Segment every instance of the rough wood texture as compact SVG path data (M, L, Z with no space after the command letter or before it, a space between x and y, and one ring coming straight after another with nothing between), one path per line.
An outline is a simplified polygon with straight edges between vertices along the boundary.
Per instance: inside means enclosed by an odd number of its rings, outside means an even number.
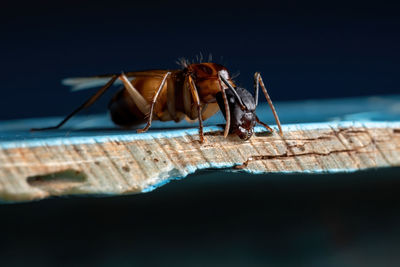
M218 114L206 121L207 144L199 145L197 125L187 123L162 123L154 122L149 132L142 134L136 134L131 130L122 130L113 125L108 116L100 115L74 117L66 126L59 130L34 133L29 132L29 128L55 125L61 118L26 119L0 122L0 201L26 201L56 195L83 194L115 194L134 193L151 191L173 179L181 178L200 169L222 169L221 176L226 171L245 171L253 173L279 172L284 173L302 172L313 173L352 171L369 168L400 166L400 96L376 96L372 97L275 103L280 116L285 134L283 138L276 134L270 136L261 128L256 128L257 135L245 142L232 136L225 140L222 135L223 127L211 126L225 123L222 116ZM257 113L264 122L274 121L268 106L260 104L257 108Z
M206 127L207 143L202 145L198 142L197 129L190 129L184 132L180 130L172 130L162 133L137 134L99 137L68 137L0 143L0 199L4 201L23 201L39 199L54 195L85 194L120 194L146 192L166 183L171 179L181 178L199 169L212 168L226 168L227 170L246 171L253 173L278 172L316 172L352 171L369 168L400 166L400 122L376 123L333 123L285 125L283 138L277 134L269 135L261 128L257 128L256 136L245 142L230 135L226 140L222 135L222 127Z

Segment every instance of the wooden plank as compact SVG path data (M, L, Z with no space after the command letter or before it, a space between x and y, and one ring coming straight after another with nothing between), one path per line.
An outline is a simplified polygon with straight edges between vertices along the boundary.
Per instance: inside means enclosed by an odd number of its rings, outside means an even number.
M312 172L317 173L341 171L353 171L370 168L400 166L400 123L340 123L289 125L284 126L285 135L281 138L277 133L268 137L262 128L257 128L257 135L245 142L233 136L224 139L222 135L222 127L207 127L207 143L202 145L198 141L198 135L194 129L183 134L179 131L172 131L168 134L120 136L113 137L81 138L78 142L72 138L42 140L37 142L2 143L0 151L0 199L7 201L23 201L43 198L53 195L84 194L120 194L146 192L166 183L172 179L182 178L200 169L215 168L245 171L253 173L278 172Z
M199 143L198 129L194 128L173 129L163 130L159 128L144 134L137 134L119 130L97 131L64 130L48 133L31 133L19 129L21 122L6 122L0 125L0 201L26 201L61 195L85 194L108 195L148 192L174 179L180 179L197 170L206 169L222 169L226 171L243 171L251 173L267 173L271 172L288 173L320 173L349 172L371 168L400 166L400 121L370 122L341 121L335 122L289 124L283 125L284 135L268 134L262 127L256 127L256 134L248 141L243 141L234 136L223 137L223 126L207 126L205 129L207 141L204 145ZM42 119L41 123L46 124L50 122ZM23 123L26 128L31 126Z

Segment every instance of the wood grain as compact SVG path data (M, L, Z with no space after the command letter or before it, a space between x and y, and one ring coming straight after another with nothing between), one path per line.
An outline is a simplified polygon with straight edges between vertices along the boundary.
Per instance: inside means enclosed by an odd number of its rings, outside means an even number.
M344 171L353 171L371 168L400 166L400 123L396 122L376 123L328 123L293 125L285 125L283 138L276 134L270 135L261 128L256 128L256 136L245 142L233 136L224 139L221 127L206 127L206 144L199 144L197 130L190 131L172 130L162 134L153 134L117 136L106 138L96 138L90 137L77 139L65 137L57 139L29 140L14 143L0 142L0 199L4 201L26 201L58 195L89 194L124 194L148 192L174 179L182 178L200 169L221 168L230 171L244 171L254 173L285 172L297 172L318 173Z

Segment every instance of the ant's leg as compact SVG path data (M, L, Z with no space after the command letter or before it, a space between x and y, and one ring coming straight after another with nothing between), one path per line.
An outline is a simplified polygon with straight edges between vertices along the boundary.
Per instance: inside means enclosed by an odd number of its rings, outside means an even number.
M265 123L259 120L259 119L256 115L256 122L260 124L266 128L270 131L273 132L274 130L269 126Z
M230 110L227 98L226 93L221 84L221 77L223 77L219 74L218 73L219 78L218 80L224 103L225 111L226 124L225 126L224 135L225 139L229 133L230 125Z
M205 139L203 131L202 109L202 108L200 104L200 100L197 89L191 76L188 76L188 80L191 93L194 100L197 106L198 110L199 129L200 141L202 143L204 143Z
M233 86L221 75L219 73L219 78L224 82L226 86L228 86L235 95L237 100L239 102L239 106L240 105L242 110L245 110L246 108L240 97Z
M256 89L256 96L257 94L256 103L258 102L258 88L260 84L264 94L271 109L275 119L278 126L280 135L282 136L283 133L282 130L279 118L277 114L273 104L270 98L266 88L261 77L260 73L256 72L254 76Z
M260 74L256 72L254 76L254 81L255 93L254 98L255 96L255 106L259 105L258 104L259 88L258 76L260 75ZM270 131L273 132L273 129L265 123L263 123L256 115L256 122L260 124L266 128Z
M258 76L260 75L257 71L254 75L254 80L255 96L254 94L255 101L255 105L257 108L258 104L259 90L259 85Z
M174 122L179 122L180 120L179 116L177 115L175 99L175 85L171 78L168 80L167 81L167 100L168 98L167 105L167 109L170 116L172 120L176 121Z
M153 114L154 107L157 101L157 99L159 95L165 84L167 77L172 73L168 72L164 75L164 77L161 83L152 100L149 113L148 113L145 115L149 117L148 118L146 126L142 129L138 129L137 131L138 133L142 133L147 131L151 125Z
M124 73L122 73L119 77L119 78L122 82L126 90L127 90L135 104L137 106L141 113L146 114L148 114L150 110L150 106L147 101L140 93L132 84Z
M35 131L50 130L57 129L61 127L64 124L72 117L80 111L90 106L102 95L108 90L118 77L118 75L114 75L107 83L92 96L85 102L71 113L58 124L56 126L43 128L35 128L31 129L31 131Z

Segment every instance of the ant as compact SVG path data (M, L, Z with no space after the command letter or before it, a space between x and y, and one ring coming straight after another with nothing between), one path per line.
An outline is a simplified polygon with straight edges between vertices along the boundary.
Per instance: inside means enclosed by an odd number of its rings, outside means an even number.
M233 133L243 140L247 140L252 136L255 124L259 123L272 132L272 128L260 121L255 112L258 102L258 94L260 86L272 111L279 129L280 136L283 133L279 119L260 74L256 71L254 78L255 95L253 96L246 88L237 87L232 80L226 67L219 64L210 62L204 63L190 63L185 60L181 60L182 69L172 70L153 70L135 71L118 74L110 74L84 78L70 78L63 80L64 85L74 86L74 89L82 89L94 87L108 80L95 94L61 121L58 125L52 127L33 129L32 131L58 129L78 112L92 105L101 96L118 80L122 81L123 87L113 96L108 106L114 123L124 127L130 127L147 122L145 127L136 131L139 133L146 132L150 127L153 120L168 121L173 120L179 123L184 117L194 120L198 119L199 127L200 142L204 143L203 121L212 116L221 109L226 121L224 136Z

